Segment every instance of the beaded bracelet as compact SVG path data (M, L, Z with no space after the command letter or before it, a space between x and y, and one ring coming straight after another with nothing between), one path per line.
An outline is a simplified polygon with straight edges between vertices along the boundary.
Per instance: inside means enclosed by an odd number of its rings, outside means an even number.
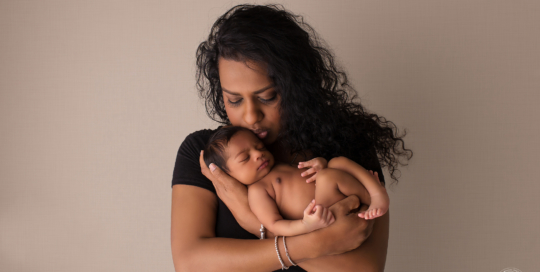
M260 239L265 239L265 230L266 230L264 226L261 224L260 233Z
M283 242L285 250L286 255L288 259L292 265L292 266L296 266L298 265L294 263L291 259L289 255L287 247L285 241L285 236L283 236Z
M278 248L278 237L280 236L276 236L275 239L275 246L278 258L282 266L282 270L289 269L289 267L285 266L285 265L280 255Z

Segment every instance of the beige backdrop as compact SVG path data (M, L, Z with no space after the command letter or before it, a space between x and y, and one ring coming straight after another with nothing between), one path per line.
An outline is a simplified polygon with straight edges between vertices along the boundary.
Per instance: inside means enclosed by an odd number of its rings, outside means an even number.
M70 0L40 1L1 0L0 10L0 271L173 271L169 240L170 222L171 178L177 150L186 135L196 130L216 127L206 115L195 89L195 51L216 18L239 1L106 0L94 1ZM405 143L416 152L410 165L403 169L399 184L391 188L391 229L386 271L477 271L498 272L510 266L527 272L540 270L540 198L539 171L540 96L540 1L374 1L306 1L282 1L288 9L303 15L329 44L368 108L386 117L409 131Z

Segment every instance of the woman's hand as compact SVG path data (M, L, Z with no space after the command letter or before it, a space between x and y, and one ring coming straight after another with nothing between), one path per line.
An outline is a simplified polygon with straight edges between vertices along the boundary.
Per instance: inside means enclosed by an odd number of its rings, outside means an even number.
M335 222L327 227L317 231L319 235L320 246L323 251L323 255L332 255L344 253L359 247L371 234L373 227L373 222L358 217L357 213L364 211L369 207L367 205L363 205L358 209L360 205L359 197L352 195L330 206L329 210L334 214Z
M243 191L247 187L238 181L222 171L219 167L212 163L209 168L204 161L203 152L205 151L201 151L200 156L200 162L201 170L202 174L210 180L213 184L216 190L217 194L224 202L230 192L234 192ZM247 196L247 190L246 193Z
M248 198L247 187L226 173L214 164L210 164L210 168L205 164L203 156L203 151L201 151L200 156L201 173L212 182L218 196L226 205L242 228L255 235L259 236L260 223L249 207Z

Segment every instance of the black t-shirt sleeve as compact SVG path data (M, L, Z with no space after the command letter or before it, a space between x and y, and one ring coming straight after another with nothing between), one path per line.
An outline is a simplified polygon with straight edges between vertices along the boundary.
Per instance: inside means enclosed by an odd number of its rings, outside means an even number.
M215 189L211 181L206 178L201 172L200 163L199 164L200 151L203 150L208 140L213 132L212 130L202 130L193 133L187 136L181 145L178 151L173 174L172 185L181 184L191 185L203 188L211 191L215 193Z

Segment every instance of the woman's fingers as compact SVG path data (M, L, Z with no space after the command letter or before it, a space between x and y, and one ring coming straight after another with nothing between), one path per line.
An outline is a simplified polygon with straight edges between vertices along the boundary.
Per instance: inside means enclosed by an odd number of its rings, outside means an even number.
M238 185L243 185L227 174L222 170L214 164L212 162L208 167L204 161L203 151L201 151L200 159L201 169L202 173L210 180L211 180L219 196L219 192L227 192L231 188Z
M329 222L329 224L333 223L334 221L335 220L333 215L331 211L328 211L327 218L327 222Z
M320 218L324 220L324 218L325 220L328 214L328 209L324 207L321 206L321 210L322 210Z
M358 208L360 204L359 198L355 195L351 195L336 203L329 208L330 210L336 217L340 217L344 215L348 215L353 210L358 209Z
M378 182L382 185L383 185L385 184L381 182L379 178L378 172L375 172L375 177Z
M204 175L208 177L207 175L209 172L209 171L208 167L204 161L204 151L202 150L201 149L199 161L200 163L201 171Z
M368 171L375 177L375 178L380 184L384 186L384 183L380 181L379 177L378 172L375 172L371 170Z

